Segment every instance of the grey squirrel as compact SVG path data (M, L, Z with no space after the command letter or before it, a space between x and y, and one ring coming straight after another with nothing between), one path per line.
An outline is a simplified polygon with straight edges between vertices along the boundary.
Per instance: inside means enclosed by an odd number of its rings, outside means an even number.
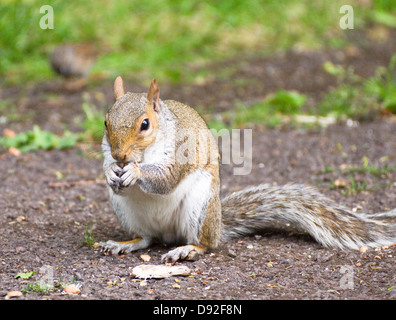
M77 77L85 78L89 75L90 70L94 63L97 54L97 50L94 45L86 43L77 43L73 44L65 44L57 46L52 53L50 57L50 64L53 70L60 75L66 78Z
M85 43L76 43L72 44L63 44L56 47L50 57L50 63L52 70L64 78L62 85L62 89L68 91L73 91L82 89L87 83L89 74L92 67L98 54L98 50L93 44Z
M305 185L289 184L282 186L272 186L265 184L246 188L220 199L219 152L214 137L209 133L205 139L197 139L197 143L188 149L195 161L175 161L175 155L188 139L177 133L187 130L197 136L204 131L209 132L207 125L194 109L177 101L159 99L160 90L154 78L147 93L125 93L122 78L118 76L114 83L115 103L106 114L105 129L102 145L104 156L104 172L113 208L122 225L134 237L132 241L118 242L110 240L99 243L103 251L113 253L126 253L149 247L154 241L180 245L162 256L162 261L171 263L203 253L208 249L217 247L220 242L258 233L268 229L282 229L291 227L310 234L316 241L329 248L358 249L363 246L373 247L394 244L396 240L396 209L387 212L374 214L354 213L328 199L313 188ZM186 155L186 150L180 154Z

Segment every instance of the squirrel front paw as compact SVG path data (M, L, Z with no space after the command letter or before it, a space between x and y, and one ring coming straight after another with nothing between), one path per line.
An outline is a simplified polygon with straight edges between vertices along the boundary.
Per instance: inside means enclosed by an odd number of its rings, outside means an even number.
M140 175L140 171L137 165L133 163L129 163L129 164L125 166L122 170L122 173L120 177L121 182L121 186L125 188L135 184L138 179L139 179Z
M206 248L200 246L192 245L186 245L184 246L180 246L172 250L165 254L161 256L161 262L174 264L176 261L181 260L197 260L199 256L199 255L203 254L206 250Z
M122 181L121 176L123 173L123 169L116 164L118 163L111 163L105 170L105 176L107 184L110 186L115 193L119 193L121 190L123 186L123 179Z
M103 253L108 254L123 254L128 253L142 249L145 249L149 247L152 241L151 238L146 238L148 237L142 238L138 237L134 239L129 241L122 242L118 242L111 240L100 242L99 245Z

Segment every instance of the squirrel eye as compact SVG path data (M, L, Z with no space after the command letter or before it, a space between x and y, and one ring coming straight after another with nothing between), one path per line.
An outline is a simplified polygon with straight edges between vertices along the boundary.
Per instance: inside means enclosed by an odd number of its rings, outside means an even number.
M104 125L107 130L107 121L105 119L104 124Z
M146 118L142 121L140 131L144 131L148 129L149 127L149 119Z

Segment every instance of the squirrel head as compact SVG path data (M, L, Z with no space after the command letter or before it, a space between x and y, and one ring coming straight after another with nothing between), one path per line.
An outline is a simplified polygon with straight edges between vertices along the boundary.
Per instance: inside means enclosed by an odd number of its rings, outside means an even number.
M123 167L130 162L140 162L143 151L155 141L158 125L158 117L161 110L159 95L160 91L156 79L152 80L151 84L146 97L141 94L130 93L130 92L125 93L122 77L118 76L115 80L114 85L114 91L115 103L106 114L105 127L105 132L108 143L110 144L112 157L118 162L119 166Z

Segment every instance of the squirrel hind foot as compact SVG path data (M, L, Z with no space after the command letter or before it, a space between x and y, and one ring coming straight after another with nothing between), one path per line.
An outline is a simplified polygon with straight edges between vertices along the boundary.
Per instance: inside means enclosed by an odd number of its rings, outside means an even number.
M139 237L129 241L119 242L111 240L100 242L99 245L101 249L102 252L106 254L123 254L128 253L142 249L146 249L151 244L151 240L146 238L139 238Z
M175 263L179 260L188 260L193 261L198 260L200 255L204 253L206 250L206 248L201 246L193 245L187 245L183 246L180 246L172 250L165 254L161 256L161 262L174 264Z

